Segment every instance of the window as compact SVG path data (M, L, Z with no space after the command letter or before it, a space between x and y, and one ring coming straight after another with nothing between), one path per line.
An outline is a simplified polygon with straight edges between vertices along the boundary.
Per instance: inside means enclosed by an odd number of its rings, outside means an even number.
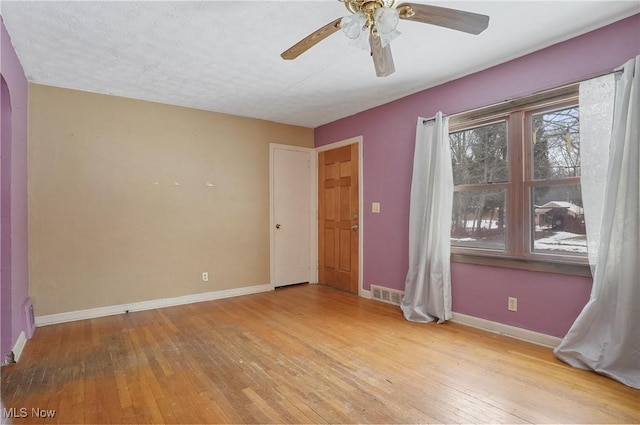
M495 258L528 264L547 263L586 265L587 245L580 182L580 153L579 108L576 87L571 87L549 93L467 114L451 117L450 140L454 180L454 191L451 227L451 243L453 259L476 257Z
M505 219L506 199L509 183L507 135L508 123L505 118L495 122L481 124L473 127L450 133L450 140L455 190L453 200L451 240L453 246L500 251L506 250L506 234Z

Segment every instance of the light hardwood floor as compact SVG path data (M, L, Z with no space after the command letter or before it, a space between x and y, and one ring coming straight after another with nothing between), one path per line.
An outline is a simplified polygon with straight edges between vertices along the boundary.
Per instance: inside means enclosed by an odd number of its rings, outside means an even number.
M555 359L550 349L454 324L417 324L404 321L398 307L377 302L316 285L303 285L260 294L82 321L38 328L26 347L18 364L2 368L2 400L5 409L25 409L27 418L8 419L13 423L450 423L640 423L640 392L594 373L574 369ZM33 408L56 410L55 417L45 419L32 416Z

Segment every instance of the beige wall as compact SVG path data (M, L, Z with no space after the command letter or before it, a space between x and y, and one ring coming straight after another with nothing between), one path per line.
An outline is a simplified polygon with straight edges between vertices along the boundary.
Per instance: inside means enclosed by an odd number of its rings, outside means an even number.
M269 142L313 147L313 130L258 120L91 93L32 84L29 88L29 255L30 291L38 316L127 303L257 285L269 283ZM209 283L202 283L200 274L209 271Z

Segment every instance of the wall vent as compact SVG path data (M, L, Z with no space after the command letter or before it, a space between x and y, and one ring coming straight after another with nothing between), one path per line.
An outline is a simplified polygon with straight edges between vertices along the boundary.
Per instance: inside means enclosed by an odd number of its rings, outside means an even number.
M395 305L400 305L404 293L401 291L380 286L376 285L371 285L372 299Z

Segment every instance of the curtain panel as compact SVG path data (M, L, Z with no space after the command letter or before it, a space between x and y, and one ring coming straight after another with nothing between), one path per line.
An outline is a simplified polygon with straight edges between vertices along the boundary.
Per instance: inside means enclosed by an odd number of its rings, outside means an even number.
M582 83L580 88L581 130L581 165L585 175L582 180L582 186L589 254L594 277L590 299L555 352L558 358L575 367L592 370L635 388L640 388L640 145L639 127L640 107L640 55L626 63L615 81L615 95L611 96L613 86L605 78Z
M435 321L442 323L451 318L450 234L450 228L453 197L453 179L448 129L448 119L439 111L431 121L418 117L411 189L409 235L409 265L401 307L405 318L410 321L423 322Z

